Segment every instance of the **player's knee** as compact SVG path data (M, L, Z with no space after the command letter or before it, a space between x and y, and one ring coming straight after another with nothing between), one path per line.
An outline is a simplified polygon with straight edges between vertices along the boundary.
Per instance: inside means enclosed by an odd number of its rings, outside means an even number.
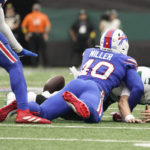
M99 123L101 120L101 118L98 113L94 108L90 107L89 106L90 112L90 116L87 120L86 118L85 121L87 123Z
M86 123L99 123L100 121L100 117L98 116L93 116L95 117L91 117L85 120Z

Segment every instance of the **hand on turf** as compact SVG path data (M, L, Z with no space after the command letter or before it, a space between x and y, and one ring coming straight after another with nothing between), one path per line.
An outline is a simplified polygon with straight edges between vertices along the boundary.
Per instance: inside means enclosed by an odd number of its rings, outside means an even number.
M23 48L23 49L19 54L18 52L18 56L23 57L24 56L28 56L37 57L38 55L37 54L32 52L28 50Z
M130 123L145 123L140 119L133 118L135 119L131 119L127 122Z
M146 122L150 122L150 111L148 107L148 105L146 105L145 108L146 109L142 111L141 114L142 117L140 117L144 120L145 124Z

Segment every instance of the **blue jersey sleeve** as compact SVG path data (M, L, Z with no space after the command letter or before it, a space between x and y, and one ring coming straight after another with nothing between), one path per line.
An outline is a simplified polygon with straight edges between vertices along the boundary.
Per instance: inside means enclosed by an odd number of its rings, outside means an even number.
M126 74L125 81L125 82L127 86L131 92L130 95L128 103L129 101L129 104L130 110L132 111L134 107L138 104L144 92L144 86L140 77L136 71L135 69L128 69Z
M125 62L123 62L125 66L127 69L132 68L133 69L137 69L138 66L136 60L131 57L127 57L124 61Z

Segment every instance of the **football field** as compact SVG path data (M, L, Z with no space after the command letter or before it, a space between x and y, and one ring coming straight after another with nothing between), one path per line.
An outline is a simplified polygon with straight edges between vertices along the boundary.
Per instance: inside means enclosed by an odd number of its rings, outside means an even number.
M144 124L135 124L119 123L113 122L110 113L117 110L117 104L113 104L104 114L102 121L98 124L86 124L82 122L78 121L67 121L60 118L53 121L51 125L44 125L22 124L15 124L13 117L7 120L0 124L0 150L97 150L141 150L150 149L150 123ZM30 68L25 68L24 70L29 90L39 93L47 79L56 75L61 75L65 76L66 83L74 77L69 74L69 68L52 68L46 69L38 68L34 69ZM10 90L9 79L8 74L2 69L0 69L0 106L4 106L7 92ZM140 117L140 111L145 107L138 105L134 111L134 116Z

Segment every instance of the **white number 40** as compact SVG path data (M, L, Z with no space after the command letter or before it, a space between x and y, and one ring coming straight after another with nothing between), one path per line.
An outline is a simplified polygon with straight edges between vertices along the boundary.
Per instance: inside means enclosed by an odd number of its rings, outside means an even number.
M113 63L112 65L111 63L104 61L99 62L92 68L90 68L94 61L94 59L89 59L83 66L81 71L80 74L81 75L88 75L86 74L90 73L92 77L98 78L103 80L107 80L112 73L113 73L114 69ZM104 66L107 67L106 71L102 74L98 73L98 69L99 71L103 65Z

